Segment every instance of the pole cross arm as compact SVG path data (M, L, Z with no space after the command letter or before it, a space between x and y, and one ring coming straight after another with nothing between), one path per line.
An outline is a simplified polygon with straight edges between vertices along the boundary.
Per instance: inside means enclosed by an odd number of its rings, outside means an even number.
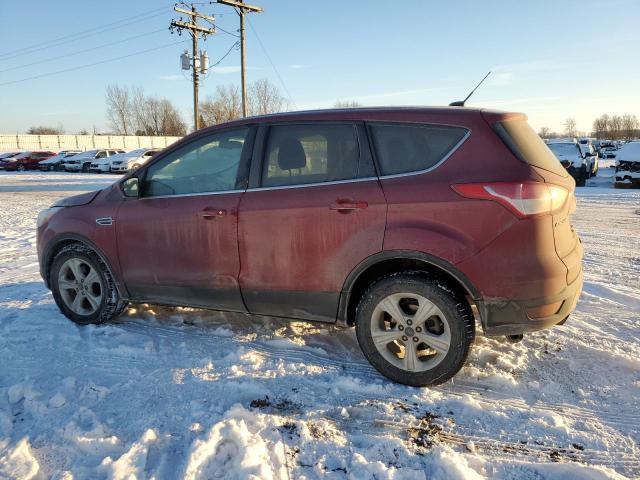
M216 33L215 28L207 28L199 26L200 25L191 24L179 21L172 21L171 26L178 28L186 29L206 34L212 34Z
M260 7L247 4L240 1L232 0L217 0L217 4L218 3L238 8L244 11L256 12L259 13L263 12L263 9Z
M174 11L194 17L201 18L212 22L216 21L214 17L201 14L200 13L187 10L176 7L174 7Z

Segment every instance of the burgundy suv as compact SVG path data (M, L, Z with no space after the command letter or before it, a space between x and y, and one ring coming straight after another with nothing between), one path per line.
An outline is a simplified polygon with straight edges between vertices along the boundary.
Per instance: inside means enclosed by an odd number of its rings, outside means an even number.
M477 317L486 335L516 336L563 323L574 309L582 287L582 246L568 219L575 208L574 181L520 114L454 107L450 108L382 108L298 112L250 118L199 130L159 153L148 163L106 189L67 198L41 213L38 222L38 249L41 273L63 314L80 324L104 322L120 314L129 301L180 305L355 326L359 343L367 359L385 376L408 385L432 385L448 380L462 367L474 339Z

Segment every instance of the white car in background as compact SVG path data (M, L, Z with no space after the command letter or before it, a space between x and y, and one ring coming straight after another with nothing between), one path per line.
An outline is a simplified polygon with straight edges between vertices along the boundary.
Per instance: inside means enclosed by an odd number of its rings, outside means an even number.
M577 186L585 186L587 175L588 164L578 143L574 141L558 139L560 140L551 140L547 142L547 145L570 175L574 178Z
M142 148L121 154L111 158L110 161L111 167L110 171L113 173L125 173L130 170L135 169L147 162L151 157L163 149L154 149Z
M78 150L63 150L56 155L48 159L39 162L38 165L40 170L45 171L63 170L64 168L62 167L64 159L73 156L77 155L82 152Z
M615 188L636 186L640 186L640 141L633 141L623 145L617 153L615 164Z
M587 166L587 178L590 178L592 176L596 176L598 171L598 156L597 152L593 146L591 142L585 143L580 142L578 144L582 154L586 160Z
M78 171L87 172L90 170L91 165L95 160L112 156L123 152L123 150L117 149L97 149L95 150L90 150L63 160L64 169L67 171L78 172Z

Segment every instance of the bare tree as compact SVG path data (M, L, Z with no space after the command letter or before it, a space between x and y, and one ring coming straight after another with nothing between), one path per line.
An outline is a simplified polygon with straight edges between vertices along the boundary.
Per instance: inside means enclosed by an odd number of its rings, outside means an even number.
M539 136L544 139L550 138L550 129L551 128L544 126L540 128L539 132Z
M239 88L235 85L227 85L216 87L216 93L200 105L200 113L203 121L202 125L204 126L222 123L240 118L242 115L242 106Z
M577 134L576 122L575 119L571 118L567 118L565 121L565 132L566 136L571 137L575 137Z
M626 140L630 140L635 137L637 131L639 126L638 118L634 115L628 114L622 115L622 135Z
M593 122L593 135L598 138L606 138L609 133L609 126L610 118L608 114L604 114L599 117Z
M133 116L130 91L125 87L121 87L117 85L107 85L105 95L107 106L107 115L112 129L115 133L126 135L130 134L132 131Z
M38 135L59 135L64 134L64 129L61 125L57 127L38 126L36 127L31 127L27 130L27 134Z
M337 100L334 105L335 108L356 108L364 106L360 103L356 101L352 100L340 101L342 100Z
M610 119L609 124L609 138L616 140L622 138L623 134L622 129L623 131L623 121L622 117L617 115L613 115Z
M167 99L156 97L146 96L142 87L120 87L115 85L107 87L107 112L113 129L118 133L125 135L135 133L139 135L161 136L165 135L180 136L186 134L186 125L177 109Z
M280 112L284 110L288 107L288 102L280 92L279 88L271 83L266 79L261 79L252 83L249 88L249 108L251 115L262 115L272 113Z

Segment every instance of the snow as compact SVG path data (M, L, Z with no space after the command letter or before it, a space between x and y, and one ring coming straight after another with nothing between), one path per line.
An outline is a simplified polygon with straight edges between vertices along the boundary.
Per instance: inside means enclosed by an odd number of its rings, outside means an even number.
M640 142L635 141L624 144L616 154L616 161L635 161L640 162Z
M135 305L110 325L79 327L61 315L39 277L35 246L35 221L38 211L61 197L105 186L119 177L110 175L0 172L0 382L0 478L109 479L239 478L418 479L615 479L640 477L640 251L640 191L613 189L613 169L604 168L577 191L578 208L573 221L585 246L585 287L576 311L565 325L526 336L519 345L478 336L466 367L450 383L427 390L396 385L381 377L361 356L353 330L337 330L320 325L183 308Z

